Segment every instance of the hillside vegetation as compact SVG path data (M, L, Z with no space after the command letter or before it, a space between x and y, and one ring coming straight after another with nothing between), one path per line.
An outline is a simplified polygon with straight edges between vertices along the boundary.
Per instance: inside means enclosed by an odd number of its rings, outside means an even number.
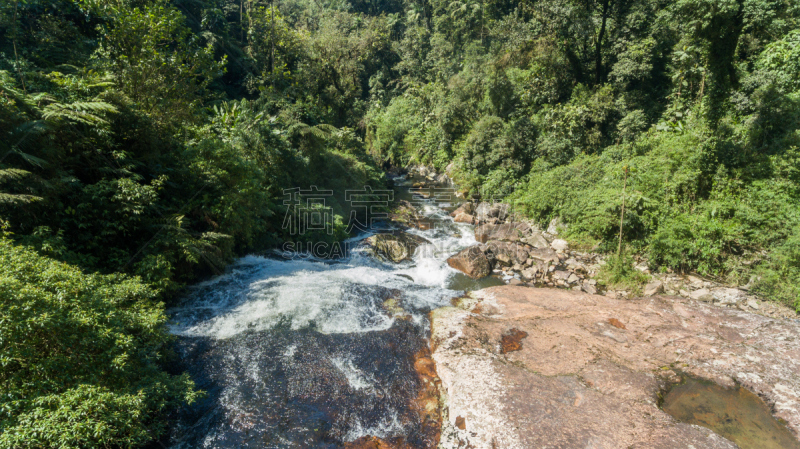
M622 235L633 251L647 255L652 268L691 272L742 285L753 279L752 288L768 297L800 306L800 61L800 5L792 1L724 0L639 1L635 0L448 1L431 1L422 8L408 7L403 35L396 44L401 91L370 108L367 140L376 156L397 163L422 163L448 170L467 192L511 202L519 212L545 225L557 217L565 224L569 240L605 251L616 250L624 182L626 209Z
M271 248L285 240L345 239L349 213L344 190L384 186L382 168L413 163L448 171L467 194L507 200L521 213L543 224L558 217L572 243L603 251L614 251L623 195L627 204L622 236L630 251L647 256L652 268L697 273L733 283L748 283L765 297L800 307L800 5L793 0L13 0L0 3L0 328L0 447L138 447L163 435L168 412L198 396L187 377L167 373L169 344L163 308L186 284L219 272L237 255ZM334 231L292 235L283 225L293 212L284 202L283 190L313 186L333 190Z

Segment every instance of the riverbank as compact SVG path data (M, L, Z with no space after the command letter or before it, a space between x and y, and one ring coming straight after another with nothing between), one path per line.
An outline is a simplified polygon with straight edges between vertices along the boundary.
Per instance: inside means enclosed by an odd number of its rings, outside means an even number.
M659 408L659 393L686 374L710 380L726 387L742 385L766 401L776 417L784 421L796 439L800 434L800 351L795 343L800 339L800 321L775 319L736 309L719 307L691 299L663 295L626 300L562 289L503 286L476 291L455 302L454 306L435 310L431 315L431 344L443 395L444 423L440 448L460 447L489 448L565 447L736 448L730 441L704 428L678 422Z

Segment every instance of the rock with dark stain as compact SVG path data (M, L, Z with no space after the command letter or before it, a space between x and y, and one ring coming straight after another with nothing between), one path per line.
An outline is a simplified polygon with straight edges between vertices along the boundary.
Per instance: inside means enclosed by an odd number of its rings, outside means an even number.
M515 351L518 351L522 349L522 340L528 336L527 332L515 328L512 329L506 334L501 337L501 353L504 354Z
M462 430L466 430L466 425L465 418L461 416L457 416L455 421L455 425L458 429Z
M626 327L622 322L615 318L608 318L608 323L615 327L619 329L626 329Z

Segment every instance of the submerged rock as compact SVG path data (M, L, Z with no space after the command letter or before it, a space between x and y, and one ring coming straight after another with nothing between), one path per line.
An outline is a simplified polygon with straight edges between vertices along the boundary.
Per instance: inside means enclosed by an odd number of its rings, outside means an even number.
M379 234L371 236L365 240L366 244L373 248L377 255L382 256L395 263L411 259L417 247L423 244L430 243L427 239L412 234L402 233L397 235L393 234Z
M432 311L431 342L438 375L446 393L441 447L506 448L561 447L734 448L738 446L708 429L679 422L658 408L658 393L677 376L669 367L728 386L740 384L764 398L776 417L784 420L796 438L800 433L800 333L800 323L790 320L776 320L750 313L681 298L659 297L622 300L565 290L504 286L474 292L455 306ZM518 351L506 351L495 343L513 329L529 335Z

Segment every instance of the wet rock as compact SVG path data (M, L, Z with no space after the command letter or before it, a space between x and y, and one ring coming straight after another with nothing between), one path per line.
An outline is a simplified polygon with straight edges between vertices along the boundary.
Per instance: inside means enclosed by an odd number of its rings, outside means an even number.
M430 221L415 208L409 201L404 200L400 200L397 205L390 214L390 219L395 222L411 227L413 227L425 230L430 228Z
M423 244L430 243L429 241L421 237L412 234L404 233L399 234L379 234L371 236L365 240L366 244L370 246L376 254L396 263L406 260L410 260L414 253L417 247Z
M656 280L651 282L646 285L643 292L644 296L651 296L659 294L663 292L664 290L663 286L663 282L659 281L660 280Z
M474 246L461 251L447 260L449 266L462 272L474 279L479 279L488 276L491 272L491 264L488 258L480 246Z
M486 243L491 240L513 242L517 242L531 233L531 227L525 223L505 223L496 225L490 224L486 224L476 227L475 232L475 236L476 240L482 243Z
M723 308L682 298L658 296L625 301L564 290L503 286L472 292L471 297L482 302L474 309L478 315L453 307L432 312L431 341L450 419L444 419L441 448L467 447L517 449L543 447L674 448L736 448L733 443L705 428L678 422L658 408L657 396L668 379L675 379L674 371L661 369L672 365L687 373L728 386L738 382L764 399L776 417L784 420L797 438L800 434L800 351L800 323L790 320L776 320L730 308ZM529 334L520 350L503 354L495 343L512 328ZM452 417L462 416L469 427L465 433L454 426Z
M398 299L394 298L390 298L382 303L382 307L393 316L405 315L405 311L400 305Z
M550 244L551 247L556 251L562 253L568 251L569 247L569 246L568 242L562 239L554 239Z

